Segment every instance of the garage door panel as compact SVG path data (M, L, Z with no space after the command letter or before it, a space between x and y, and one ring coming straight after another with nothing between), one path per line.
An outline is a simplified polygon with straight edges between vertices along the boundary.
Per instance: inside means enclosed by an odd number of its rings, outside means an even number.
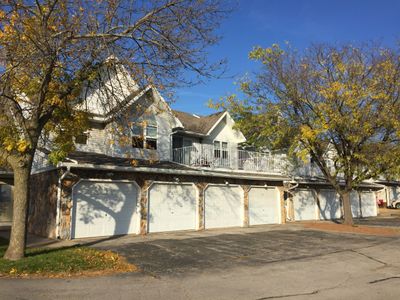
M323 220L339 219L341 216L341 214L339 196L334 190L321 190L319 193L319 205L320 219Z
M205 191L205 228L211 228L234 227L243 225L243 190L237 186L209 186Z
M375 194L372 192L361 192L361 208L362 216L365 217L370 217L375 216L377 215L377 211Z
M276 224L280 222L280 210L279 193L277 189L273 188L257 188L255 187L250 189L249 194L249 224L251 225L272 224Z
M12 219L12 188L10 185L0 184L0 222L10 222Z
M193 184L159 184L157 183L152 186L149 191L149 229L148 227L149 232L157 232L183 230L195 230L197 226L197 191Z
M74 215L73 232L72 234L74 238L103 236L107 236L123 234L136 233L138 228L139 216L137 207L138 191L137 185L133 183L117 182L102 182L84 181L79 183L74 189Z
M294 209L294 214L295 220L301 221L302 220L315 220L316 218L316 205L313 192L309 190L298 190L295 194L293 199Z
M350 194L350 204L352 212L352 216L355 217L360 217L360 204L359 195L357 191L352 191Z

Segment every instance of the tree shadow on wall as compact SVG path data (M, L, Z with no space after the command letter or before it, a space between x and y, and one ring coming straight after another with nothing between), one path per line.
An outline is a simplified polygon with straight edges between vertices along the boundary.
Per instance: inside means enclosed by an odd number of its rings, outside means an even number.
M131 233L135 230L135 224L131 224L134 214L137 218L136 222L139 222L139 217L137 209L138 191L136 185L129 183L95 182L87 182L85 181L78 184L75 188L73 197L74 201L72 220L73 224L72 229L71 236L75 238L77 226L102 226L101 236L120 235Z

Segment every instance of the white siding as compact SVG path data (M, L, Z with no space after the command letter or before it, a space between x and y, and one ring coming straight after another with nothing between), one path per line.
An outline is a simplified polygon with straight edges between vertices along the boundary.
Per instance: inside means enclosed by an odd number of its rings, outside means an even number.
M170 111L167 105L157 98L144 98L139 101L128 110L130 118L122 123L116 121L109 124L103 129L92 128L89 132L89 137L86 145L76 144L77 151L93 152L118 157L130 157L136 159L159 160L169 160L171 155L171 136L172 130L176 125L177 120ZM139 118L145 120L150 117L156 120L157 126L157 150L132 148L130 145L130 131L128 123L137 121ZM118 143L120 136L114 134L114 132L120 132L117 128L122 126L124 129L123 136L128 137L128 142L124 144ZM137 116L138 107L145 107L145 111Z
M213 141L217 140L218 141L228 142L230 147L236 148L238 144L245 141L243 134L238 130L233 128L234 122L230 116L226 115L222 121L213 129L209 136L204 139L204 144L213 144Z
M150 187L148 197L148 232L158 232L182 230L195 230L197 227L197 191L193 184L155 183Z

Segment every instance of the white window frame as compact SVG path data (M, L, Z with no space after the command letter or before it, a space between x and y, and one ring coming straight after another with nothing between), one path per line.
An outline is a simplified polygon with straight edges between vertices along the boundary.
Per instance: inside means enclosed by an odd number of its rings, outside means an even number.
M145 122L141 123L140 123L132 125L131 127L132 128L134 126L140 126L142 134L134 134L131 128L131 132L131 137L137 137L142 138L142 147L133 147L133 144L132 146L133 148L142 149L153 150L157 150L158 146L158 125L152 125L148 124ZM148 127L152 127L155 128L156 132L155 137L151 136L148 135L147 132ZM156 148L154 149L150 149L147 147L148 141L155 141L156 145Z

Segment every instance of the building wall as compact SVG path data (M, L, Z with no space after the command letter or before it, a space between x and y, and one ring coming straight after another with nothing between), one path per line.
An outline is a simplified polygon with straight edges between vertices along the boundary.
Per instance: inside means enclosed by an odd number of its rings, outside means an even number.
M77 170L72 170L74 177L65 179L62 184L61 211L61 222L59 235L61 239L71 239L71 233L72 211L73 207L72 196L73 186L81 179L96 179L119 180L135 181L139 186L141 191L140 200L140 210L141 214L140 227L140 234L146 234L148 221L147 216L148 187L155 182L175 182L194 183L199 191L199 208L198 229L204 229L203 204L204 206L204 191L209 184L220 184L225 185L227 181L232 185L240 185L247 192L250 186L265 186L266 183L269 186L278 186L279 189L283 188L283 181L274 182L276 181L260 181L240 179L222 178L200 176L170 175L150 173L116 172L112 173L104 171ZM244 204L245 220L249 220L246 216L248 213L248 203L246 207L246 197L247 193L245 191L245 202ZM244 226L248 226L248 221L246 221ZM282 222L286 221L282 218Z
M331 186L327 185L300 184L296 189L291 191L291 193L288 193L288 197L286 201L287 216L291 221L295 221L295 208L293 204L293 200L294 196L299 191L306 191L310 193L309 197L311 201L315 203L315 220L322 218L324 218L324 212L321 212L322 209L321 204L321 193L325 191L334 191ZM372 192L375 198L378 187L374 191L370 188L361 188L356 191L352 191L351 196L351 203L352 207L353 217L364 217L362 214L367 208L370 204L369 202L363 205L363 201L366 200L359 196L364 192ZM343 206L340 199L340 216L343 217ZM359 204L361 201L361 209ZM378 209L375 211L378 212ZM376 200L374 203L376 204Z
M31 182L28 221L28 232L41 236L56 238L56 234L55 230L56 226L57 200L58 170L52 170L50 171L44 172L32 175Z
M228 142L230 147L237 147L237 144L244 142L245 140L241 132L233 128L234 124L234 122L229 116L225 116L223 120L220 122L218 124L210 134L210 136L209 136L204 139L204 143L211 144L216 140L219 141L224 142Z
M148 97L143 97L136 103L126 111L120 119L104 125L98 124L90 129L88 136L87 145L77 144L76 147L78 151L93 152L118 157L131 157L135 159L160 160L171 160L172 128L176 127L176 120L165 103L156 98ZM157 136L157 150L133 148L131 145L131 133L130 128L132 123L145 121L149 122L154 120L157 124L158 129Z

